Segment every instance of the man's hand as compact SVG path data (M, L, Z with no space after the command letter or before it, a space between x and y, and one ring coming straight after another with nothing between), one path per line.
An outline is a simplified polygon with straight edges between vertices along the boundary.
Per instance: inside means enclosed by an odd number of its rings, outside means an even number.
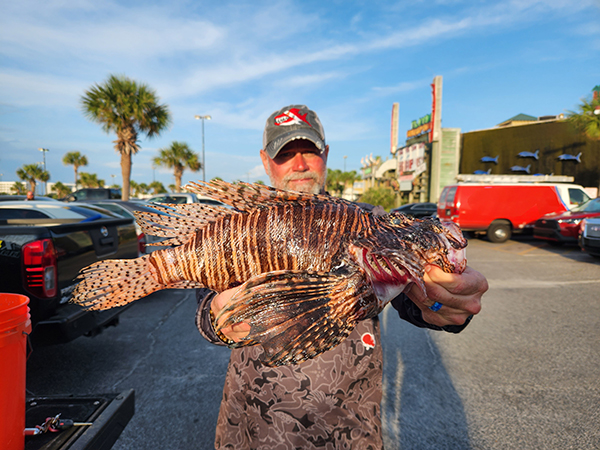
M232 326L221 329L221 332L228 338L236 342L237 342L247 336L251 328L249 324L241 322ZM220 293L212 299L211 306L211 310L214 318L216 318L221 310L239 289L239 287L226 290Z
M480 313L482 296L488 289L487 279L479 272L469 267L461 274L448 274L436 266L428 265L425 269L424 279L427 295L426 297L417 286L413 285L407 295L421 309L423 318L428 323L439 326L454 325L462 325L468 317ZM435 312L428 308L437 302L442 303L441 308Z

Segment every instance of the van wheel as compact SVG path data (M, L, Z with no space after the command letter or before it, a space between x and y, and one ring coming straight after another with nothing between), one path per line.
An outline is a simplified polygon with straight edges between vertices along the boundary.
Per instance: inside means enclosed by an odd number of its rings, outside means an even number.
M490 226L487 231L487 236L490 241L496 243L501 243L507 241L511 236L512 232L510 223L508 221L498 220L493 222Z

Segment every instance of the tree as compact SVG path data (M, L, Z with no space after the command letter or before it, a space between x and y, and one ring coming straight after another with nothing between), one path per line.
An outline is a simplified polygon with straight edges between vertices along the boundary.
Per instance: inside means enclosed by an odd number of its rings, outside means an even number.
M201 169L201 164L198 159L198 154L192 151L189 147L187 143L175 141L171 143L170 147L159 149L159 156L153 159L153 164L156 166L161 166L174 169L175 185L176 192L181 192L181 181L184 170L187 168L195 172Z
M148 185L144 183L139 183L141 184L136 184L135 188L133 189L133 193L135 197L139 197L140 195L147 194L149 187Z
M79 183L85 188L97 188L104 187L104 180L98 179L97 174L92 174L84 172L79 173Z
M586 99L582 99L582 103L578 107L578 112L568 111L568 119L578 130L586 135L590 140L600 140L600 95L590 101Z
M67 195L71 193L71 188L59 181L59 182L54 183L52 189L56 194L58 198L62 198L67 196Z
M326 185L326 189L328 192L342 194L344 187L341 181L342 179L342 171L338 169L333 170L328 168L327 171Z
M382 206L385 210L389 211L394 205L395 199L395 194L393 190L388 188L382 187L377 188L372 188L366 191L360 198L360 202L362 202L374 205L378 205Z
M148 185L149 189L151 189L154 195L166 193L168 192L162 183L158 181L154 181Z
M11 187L10 189L11 191L12 192L19 195L23 195L26 193L26 189L25 185L21 182L15 182Z
M582 103L578 107L578 112L568 111L568 119L575 127L579 131L593 141L600 141L600 95L595 94L593 100L582 99Z
M49 172L43 169L41 165L37 164L27 164L29 165L24 165L16 171L17 176L22 180L28 182L30 185L30 190L35 193L37 181L46 182L50 179Z
M89 120L101 124L104 131L108 133L115 132L117 136L115 143L115 149L121 156L121 168L123 183L122 200L129 200L132 155L137 153L140 149L138 142L138 134L144 134L149 138L157 137L171 123L171 116L167 105L160 104L156 93L144 84L138 83L124 76L110 75L107 81L103 84L94 84L81 98L84 114Z
M64 155L62 161L64 165L74 165L75 185L75 190L77 190L78 172L78 168L82 166L88 166L88 161L86 156L82 155L77 151L69 152Z

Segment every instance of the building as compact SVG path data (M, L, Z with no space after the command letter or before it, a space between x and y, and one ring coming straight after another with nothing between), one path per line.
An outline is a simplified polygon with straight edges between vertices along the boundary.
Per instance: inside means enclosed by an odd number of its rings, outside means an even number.
M461 139L460 174L482 173L499 174L561 175L573 177L575 183L587 187L598 187L600 183L600 142L591 140L577 130L562 115L537 117L520 114L503 122L492 128L463 133Z

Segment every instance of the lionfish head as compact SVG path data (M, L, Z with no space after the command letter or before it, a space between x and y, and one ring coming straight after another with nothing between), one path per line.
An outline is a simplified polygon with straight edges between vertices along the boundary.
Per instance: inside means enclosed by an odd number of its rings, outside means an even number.
M425 265L433 263L449 273L461 273L466 267L465 247L467 243L458 226L451 222L441 222L437 219L416 219L397 213L387 215L375 216L370 232L350 246L350 252L369 278L379 299L393 298L414 282L424 290L422 279Z

